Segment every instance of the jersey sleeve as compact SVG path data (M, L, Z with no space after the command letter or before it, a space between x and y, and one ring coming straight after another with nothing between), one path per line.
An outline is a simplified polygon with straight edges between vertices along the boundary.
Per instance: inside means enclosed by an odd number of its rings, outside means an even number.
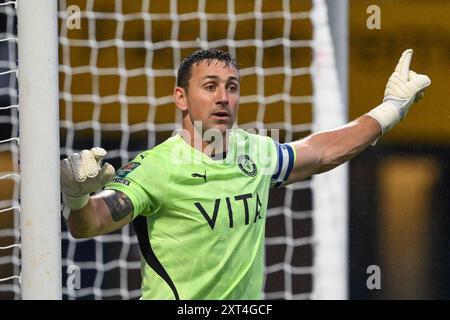
M105 189L116 190L123 192L131 201L133 205L133 219L139 215L148 216L157 212L161 206L164 200L164 192L166 184L165 170L159 166L159 161L150 155L142 153L126 165L118 170L114 178L106 185Z
M275 150L272 157L276 163L275 171L271 178L271 186L277 188L282 186L287 180L291 172L295 162L296 156L295 150L291 145L287 144L281 144L275 141L272 142L275 144Z

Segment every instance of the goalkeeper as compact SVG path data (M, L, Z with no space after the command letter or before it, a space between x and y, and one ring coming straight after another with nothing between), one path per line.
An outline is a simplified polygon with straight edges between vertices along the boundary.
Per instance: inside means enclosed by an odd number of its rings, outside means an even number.
M240 79L238 64L229 54L215 49L197 51L182 61L178 72L174 100L183 117L183 131L150 150L144 151L116 173L113 167L107 163L100 165L107 152L99 147L72 155L61 161L61 184L68 227L72 235L77 238L91 237L111 232L133 221L138 238L143 260L141 290L143 299L260 299L262 294L264 271L264 235L269 188L293 183L336 167L352 158L378 139L406 117L413 103L421 99L424 89L432 83L428 77L409 70L413 52L410 48L404 52L387 84L383 102L368 113L345 125L332 130L315 133L301 140L281 145L268 137L251 134L239 129L233 129L239 107Z

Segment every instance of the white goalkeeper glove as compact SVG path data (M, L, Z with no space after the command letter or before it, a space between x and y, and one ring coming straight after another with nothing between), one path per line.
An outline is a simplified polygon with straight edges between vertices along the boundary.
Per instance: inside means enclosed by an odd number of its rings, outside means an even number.
M103 148L95 147L90 150L84 150L79 153L75 153L67 158L62 160L60 165L61 175L61 189L63 196L63 201L65 206L64 215L67 219L70 210L77 210L83 208L89 201L90 194L99 190L114 176L115 170L112 165L106 163L100 168L100 163L107 153Z
M416 73L409 70L410 65L413 53L413 49L408 49L403 52L394 71L387 82L383 103L369 112L368 115L374 118L380 124L382 131L382 135L386 133L400 121L405 118L413 103L418 101L422 98L424 89L430 85L431 81L428 76Z

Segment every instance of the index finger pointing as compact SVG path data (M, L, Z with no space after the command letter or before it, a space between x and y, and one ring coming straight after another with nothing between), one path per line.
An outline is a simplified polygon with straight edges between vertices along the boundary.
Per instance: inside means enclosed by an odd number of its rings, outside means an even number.
M399 76L401 80L407 81L409 77L408 76L410 65L412 59L413 51L412 49L408 49L403 52L395 69L395 71L399 73Z

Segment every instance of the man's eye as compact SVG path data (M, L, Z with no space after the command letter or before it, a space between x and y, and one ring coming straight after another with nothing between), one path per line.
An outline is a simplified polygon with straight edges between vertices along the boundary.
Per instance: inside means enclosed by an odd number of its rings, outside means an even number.
M213 85L208 85L204 88L206 88L206 90L211 91L215 90L215 86Z
M228 90L231 92L236 92L238 90L238 86L234 85L230 85L229 87L228 85Z

